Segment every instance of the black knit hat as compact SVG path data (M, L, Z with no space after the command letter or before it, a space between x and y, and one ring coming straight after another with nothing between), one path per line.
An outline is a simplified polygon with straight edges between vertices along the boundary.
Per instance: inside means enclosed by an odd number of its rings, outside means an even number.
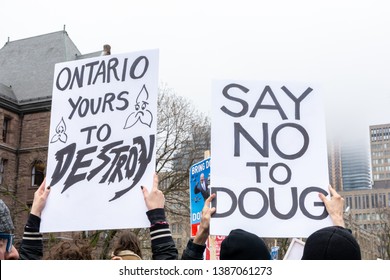
M350 231L344 228L336 226L331 226L319 230L310 235L307 240L305 244L302 260L361 260L361 256L360 247L356 240L353 236Z
M220 259L223 260L270 260L270 254L268 249L263 240L256 235L245 231L240 229L236 229L231 231L227 237L222 241L220 253Z

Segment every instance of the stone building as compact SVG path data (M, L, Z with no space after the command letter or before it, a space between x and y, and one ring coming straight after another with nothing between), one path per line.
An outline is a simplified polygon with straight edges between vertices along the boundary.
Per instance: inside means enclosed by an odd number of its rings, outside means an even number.
M372 170L374 183L374 188L390 188L390 123L386 124L374 125L370 126L370 137L371 159Z
M379 258L384 259L389 259L390 257L384 249L390 245L390 189L386 188L379 188L377 189L365 189L340 192L344 199L346 208L345 217L346 226L352 230L360 245L363 259L375 259Z

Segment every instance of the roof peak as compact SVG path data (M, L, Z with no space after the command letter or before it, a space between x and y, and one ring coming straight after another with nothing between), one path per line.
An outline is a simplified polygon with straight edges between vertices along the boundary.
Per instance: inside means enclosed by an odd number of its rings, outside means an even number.
M44 34L36 35L37 36L32 36L20 39L12 40L11 41L9 36L8 39L6 43L4 44L6 45L10 43L12 43L26 40L30 40L34 38L42 37L55 34L59 34L59 33L63 34L68 35L67 31L65 30L60 30L62 31L57 31Z

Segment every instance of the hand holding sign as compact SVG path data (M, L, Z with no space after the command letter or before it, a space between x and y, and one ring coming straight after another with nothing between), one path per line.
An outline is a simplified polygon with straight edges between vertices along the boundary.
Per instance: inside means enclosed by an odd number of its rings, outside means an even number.
M246 81L214 81L213 86L212 129L211 150L213 154L213 185L212 192L217 193L217 199L212 202L217 209L212 218L211 235L226 235L235 228L240 228L264 237L306 237L315 230L331 224L323 202L318 197L318 192L327 195L326 187L329 183L327 160L325 122L321 101L320 88L310 83ZM264 228L265 224L274 226Z
M34 198L31 210L31 214L32 214L38 217L41 217L42 210L43 210L46 204L46 201L48 197L50 191L50 187L47 187L46 189L46 178L45 178L38 189L36 190L34 194Z
M343 216L344 204L344 200L335 190L332 186L329 185L329 190L331 197L330 201L324 194L320 193L319 194L320 199L324 202L326 209L328 213L331 218L334 225L337 226L345 227L344 219Z
M158 189L158 187L159 179L157 174L154 174L154 178L153 185L151 192L149 192L147 188L143 186L142 187L141 186L146 206L148 210L158 209L161 208L163 209L165 204L165 199L164 195L161 190Z
M210 195L208 199L205 201L204 206L202 210L202 214L200 223L199 228L193 242L196 244L203 245L205 244L208 238L209 234L210 222L211 216L215 213L216 209L215 207L210 207L210 205L211 201L215 198L216 194L215 193Z
M146 209L139 187L143 185L152 186L155 167L156 149L155 151L157 124L154 118L157 114L158 79L158 49L106 56L94 57L55 64L47 168L47 177L52 190L42 215L41 232L53 232L114 229L119 228L140 228L148 226L149 222L146 215L141 215L135 210ZM128 215L126 219L122 219L121 212Z

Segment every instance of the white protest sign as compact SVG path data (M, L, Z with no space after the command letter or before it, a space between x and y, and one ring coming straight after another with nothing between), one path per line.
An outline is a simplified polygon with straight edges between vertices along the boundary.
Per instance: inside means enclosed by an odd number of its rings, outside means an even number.
M211 219L211 235L228 235L232 229L240 228L264 237L306 237L317 229L332 224L324 206L318 196L319 192L327 194L329 188L325 123L320 91L313 85L302 83L270 83L251 81L214 81L212 92L212 138L211 143L213 183L212 192L218 193L213 203L218 209Z
M293 238L285 255L283 259L284 260L301 260L303 255L305 243L301 240L294 238Z
M147 212L140 186L152 187L155 164L155 151L157 112L158 78L158 50L145 51L98 57L61 63L55 66L46 182L52 188L42 216L41 232L52 232L148 227Z

